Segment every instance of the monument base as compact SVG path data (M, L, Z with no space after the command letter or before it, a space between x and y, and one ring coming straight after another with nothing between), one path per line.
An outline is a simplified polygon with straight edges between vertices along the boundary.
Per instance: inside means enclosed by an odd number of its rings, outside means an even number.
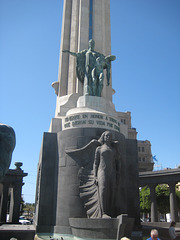
M134 220L133 218L129 218L128 219L127 214L122 214L116 218L105 219L79 218L69 218L69 222L72 234L67 234L53 233L55 234L48 233L50 234L44 233L38 234L35 236L35 240L41 240L46 239L47 236L54 239L55 238L60 239L58 238L63 238L64 240L75 239L107 239L119 239L125 236L127 237L131 237L132 232L133 228Z
M85 202L80 197L80 192L79 185L80 181L79 174L80 169L84 166L88 170L92 170L92 166L94 159L94 153L91 154L93 149L82 150L77 154L73 150L79 150L82 148L94 139L99 139L102 134L107 129L91 128L75 128L55 133L44 133L40 155L38 170L36 201L36 208L34 220L37 234L38 233L52 232L58 234L71 234L71 227L69 223L69 218L80 218L84 219L88 216L84 207ZM135 140L126 139L122 134L115 131L110 131L113 135L113 139L120 143L121 162L121 166L117 181L117 191L112 217L116 217L124 212L130 217L135 218L135 225L139 226L138 191L138 182L137 155L137 145Z
M70 218L69 221L72 232L73 235L77 237L83 238L102 239L116 239L117 235L118 226L119 222L119 219L115 218L111 219L97 219L77 218Z
M84 238L99 239L119 239L124 236L126 236L130 237L132 232L134 221L134 219L130 218L128 218L126 214L122 214L116 218L104 219L98 219L78 218L69 218L70 228L71 226L72 234L76 237Z

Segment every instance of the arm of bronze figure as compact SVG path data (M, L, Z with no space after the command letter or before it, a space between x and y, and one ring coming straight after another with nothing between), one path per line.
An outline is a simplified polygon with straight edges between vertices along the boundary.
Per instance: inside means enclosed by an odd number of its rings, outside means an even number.
M69 51L70 50L62 50L62 52L71 54L73 56L77 57L77 53Z

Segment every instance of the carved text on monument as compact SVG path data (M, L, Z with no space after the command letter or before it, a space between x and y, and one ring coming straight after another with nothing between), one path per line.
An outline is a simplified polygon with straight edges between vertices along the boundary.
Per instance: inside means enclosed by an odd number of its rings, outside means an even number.
M120 132L120 123L114 118L107 115L90 113L85 113L87 114L76 114L69 116L64 119L63 120L63 130L76 127L94 127L107 128Z

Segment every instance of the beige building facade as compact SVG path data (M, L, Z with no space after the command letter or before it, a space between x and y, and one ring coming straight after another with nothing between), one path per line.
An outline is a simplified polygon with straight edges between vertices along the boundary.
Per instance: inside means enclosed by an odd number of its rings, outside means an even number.
M154 163L152 157L151 149L151 145L150 141L146 140L137 140L138 154L138 160L139 170L140 172L147 171L152 171L153 169ZM136 128L132 128L131 123L131 112L118 112L118 119L121 124L127 127L127 138L130 139L137 139L137 133Z
M139 166L139 170L140 172L147 171L152 171L153 169L154 164L151 151L151 145L150 141L146 140L144 141L140 140L142 141L138 141L138 156Z

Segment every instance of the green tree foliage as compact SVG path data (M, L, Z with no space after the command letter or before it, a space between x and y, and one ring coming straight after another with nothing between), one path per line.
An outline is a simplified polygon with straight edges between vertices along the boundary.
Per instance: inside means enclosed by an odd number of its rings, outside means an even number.
M158 211L160 213L165 214L170 212L170 207L169 196L170 192L169 187L167 184L161 184L156 186L156 196ZM147 187L143 187L140 191L140 208L141 212L146 213L150 212L151 208L150 193L150 189L146 186ZM176 188L176 192L177 206L179 212L180 210L180 190L179 192Z
M26 214L27 217L30 218L32 217L34 212L35 206L35 204L29 203L25 203L23 207L23 211L25 215Z
M146 213L150 212L151 205L150 196L150 190L147 186L142 188L141 187L140 194L140 211Z
M156 186L156 196L158 211L163 214L170 212L169 194L170 193L169 188L170 187L166 184L161 184Z

